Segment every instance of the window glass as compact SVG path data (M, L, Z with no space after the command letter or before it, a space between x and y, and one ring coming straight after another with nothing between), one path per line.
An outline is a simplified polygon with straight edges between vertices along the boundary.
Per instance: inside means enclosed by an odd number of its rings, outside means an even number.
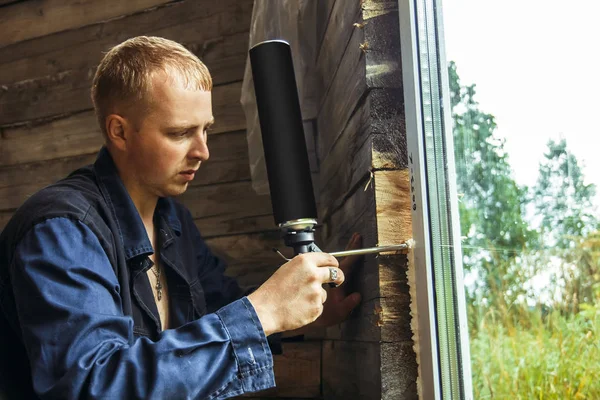
M575 0L567 2L532 0L443 0L446 57L449 83L465 289L469 332L473 394L475 399L600 398L600 218L598 214L600 175L600 126L595 117L600 104L600 75L597 70L600 2L592 0Z

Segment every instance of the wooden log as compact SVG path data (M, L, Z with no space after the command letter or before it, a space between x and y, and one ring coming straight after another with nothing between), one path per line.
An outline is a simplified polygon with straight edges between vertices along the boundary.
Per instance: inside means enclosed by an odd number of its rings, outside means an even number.
M374 174L376 205L378 236L379 245L388 245L402 243L413 237L412 236L411 195L408 168L403 170L381 171L376 171Z
M27 121L44 119L91 110L93 107L90 95L91 80L93 76L93 70L70 70L57 75L19 83L11 86L6 90L0 91L0 107L3 111L0 117L0 126L21 123ZM224 120L238 127L245 121L239 99L241 92L241 81L228 84L215 86L213 90L213 108L221 113L221 124Z
M318 211L322 220L326 220L334 210L338 209L348 196L356 189L356 185L370 173L371 163L371 146L369 122L370 103L367 98L352 117L329 153L320 163L319 186L319 193L322 209Z
M271 399L275 397L280 398L316 398L320 397L321 391L321 343L308 341L306 342L292 342L283 344L283 354L279 355L274 355L274 371L277 388L250 394L240 398L267 398Z
M399 35L397 12L390 6L379 14L373 10L367 15L367 6L363 4L363 18L361 22L364 26L353 30L347 46L340 60L338 68L319 65L317 69L322 81L320 86L325 86L329 82L329 90L321 95L321 106L317 122L319 134L319 159L324 160L349 119L356 111L369 90L378 88L393 89L401 89ZM403 104L401 99L395 114L402 115L403 111ZM387 118L377 116L374 121ZM330 60L326 57L320 63ZM389 32L391 39L386 38ZM331 76L332 71L336 72ZM326 50L325 45L322 50Z
M330 1L318 2L323 3L321 13L325 14L333 3L333 8L327 16L327 23L322 42L318 48L317 63L317 74L316 84L318 88L318 96L321 100L320 105L324 100L336 73L339 68L348 68L341 61L342 57L347 49L348 44L352 35L353 31L359 29L353 25L360 22L361 1ZM363 33L359 31L359 36Z
M73 30L62 32L9 46L0 49L0 83L5 84L48 75L54 75L64 71L86 69L98 64L102 57L102 52L130 37L141 35L163 36L191 46L198 46L205 51L198 53L202 57L210 59L208 49L203 49L205 43L211 44L215 39L248 32L253 4L253 0L224 0L216 2L200 2L193 0L172 3L148 12L144 12L120 18L101 24L96 24ZM247 44L247 38L232 44Z
M226 275L235 277L242 287L257 287L264 283L284 262L280 257L279 259L281 261L273 260L273 264L258 263L249 261L243 264L229 265L226 271Z
M227 215L237 216L242 215L264 215L272 212L270 199L270 195L257 195L252 189L250 181L237 182L218 184L203 186L192 186L182 195L178 199L189 208L192 215L195 219Z
M322 373L323 397L328 400L341 399L348 400L377 399L381 398L381 370L381 356L379 343L336 341L323 341L323 358Z
M253 267L262 268L266 266L279 266L283 264L283 260L280 256L273 252L273 248L277 248L289 258L292 256L291 251L286 248L282 240L278 231L267 231L264 232L248 234L225 236L211 238L206 241L215 254L221 257L225 260L232 271L239 267L244 269Z
M323 361L322 370L323 398L328 399L342 399L346 400L379 399L391 400L404 399L410 400L418 398L416 388L416 365L415 356L410 343L387 342L381 343L342 341L324 341L323 346Z
M7 8L0 15L0 31L4 32L0 39L0 47L30 39L58 32L76 28L145 10L168 2L164 0L136 0L124 2L116 0L101 2L90 0L50 0L40 1L20 3Z
M380 169L391 169L406 168L408 163L404 135L404 119L399 112L402 108L402 98L396 89L374 89L369 91L364 100L357 108L328 154L320 163L319 185L319 194L323 207L320 211L320 216L325 219L345 201L361 181L372 171Z
M30 163L5 166L0 167L0 209L14 209L21 205L25 199L43 187L63 178L76 169L94 162L98 152L94 151L93 153L70 157ZM211 135L209 142L211 156L209 160L203 164L195 180L191 182L190 186L205 185L246 180L250 179L246 139L244 130L216 135Z
M7 166L83 155L97 152L104 142L97 120L93 111L73 115L67 118L58 119L36 126L24 126L12 128L5 128L2 133L0 152L0 166Z
M26 1L24 0L0 0L0 6L5 6L16 3Z
M125 28L118 19L118 27L108 26L103 30L113 33L107 38L108 44L97 39L94 43L76 42L81 49L64 46L49 53L45 52L33 57L26 53L21 58L0 65L0 82L3 83L0 93L0 107L3 111L0 120L0 125L10 124L90 109L89 89L96 65L102 56L102 52L123 40L122 32L118 28ZM208 7L212 12L205 15L204 19L193 20L185 24L171 21L176 27L168 26L162 30L150 26L155 34L174 39L185 44L194 52L202 57L211 71L215 85L241 80L247 54L247 31L251 6L245 1L238 3L229 0L225 0L221 6ZM174 6L155 11L166 14L165 10L171 10ZM178 8L178 13L171 13L178 17L182 10ZM90 32L79 32L85 35Z
M10 165L88 154L97 151L102 144L103 140L94 112L90 110L67 117L48 121L39 125L29 125L7 128L3 129L0 150L0 166ZM245 118L239 100L241 85L240 81L225 85L218 86L213 89L213 114L216 121L211 133L212 135L225 132L236 131L245 129Z
M322 0L317 2L316 19L315 26L316 24L316 49L317 53L319 52L322 44L329 21L334 4L335 4L335 0Z
M234 235L241 234L256 233L275 229L274 218L272 214L258 215L241 215L234 213L225 213L227 214L199 219L195 221L199 229L203 234L207 238L224 235Z
M326 333L327 338L368 341L411 341L410 316L409 312L410 298L406 278L407 261L405 255L387 256L381 255L377 257L367 256L364 264L346 284L349 291L359 290L363 297L363 302L355 311L349 320L335 327L329 328ZM407 169L403 170L375 171L366 191L358 187L346 201L342 207L336 210L324 224L322 235L327 250L341 249L344 243L339 238L347 238L355 230L363 234L365 247L379 246L402 243L412 237L410 191Z
M360 48L362 37L362 30L354 30L346 51L329 90L322 103L317 120L317 124L319 135L319 159L324 160L353 113L367 91L365 76L365 57Z
M366 57L366 79L368 88L402 88L400 35L398 12L398 2L386 0L365 0L362 5L362 16L364 35L363 49Z

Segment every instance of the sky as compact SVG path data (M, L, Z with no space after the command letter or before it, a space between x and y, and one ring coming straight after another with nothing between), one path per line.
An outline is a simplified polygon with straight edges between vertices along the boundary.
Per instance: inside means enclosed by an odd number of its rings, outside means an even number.
M569 150L582 162L586 183L595 183L600 192L600 124L598 120L600 105L600 0L441 0L444 17L446 55L447 61L455 61L462 85L476 84L477 98L481 110L496 116L497 135L506 139L505 146L518 183L532 186L536 181L539 163L542 159L549 139L566 138Z

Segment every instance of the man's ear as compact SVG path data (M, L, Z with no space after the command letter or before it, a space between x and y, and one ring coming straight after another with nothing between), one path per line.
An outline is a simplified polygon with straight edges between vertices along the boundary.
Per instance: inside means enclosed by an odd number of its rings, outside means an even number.
M106 117L106 122L107 140L112 146L121 151L125 151L127 147L127 140L129 136L130 125L126 119L121 116L117 114L111 114Z

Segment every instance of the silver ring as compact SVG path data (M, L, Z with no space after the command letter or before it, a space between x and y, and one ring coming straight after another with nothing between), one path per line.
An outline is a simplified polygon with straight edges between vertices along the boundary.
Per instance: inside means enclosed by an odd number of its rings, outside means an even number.
M330 275L330 280L331 282L335 282L337 280L338 276L338 270L335 268L330 267L329 269Z

